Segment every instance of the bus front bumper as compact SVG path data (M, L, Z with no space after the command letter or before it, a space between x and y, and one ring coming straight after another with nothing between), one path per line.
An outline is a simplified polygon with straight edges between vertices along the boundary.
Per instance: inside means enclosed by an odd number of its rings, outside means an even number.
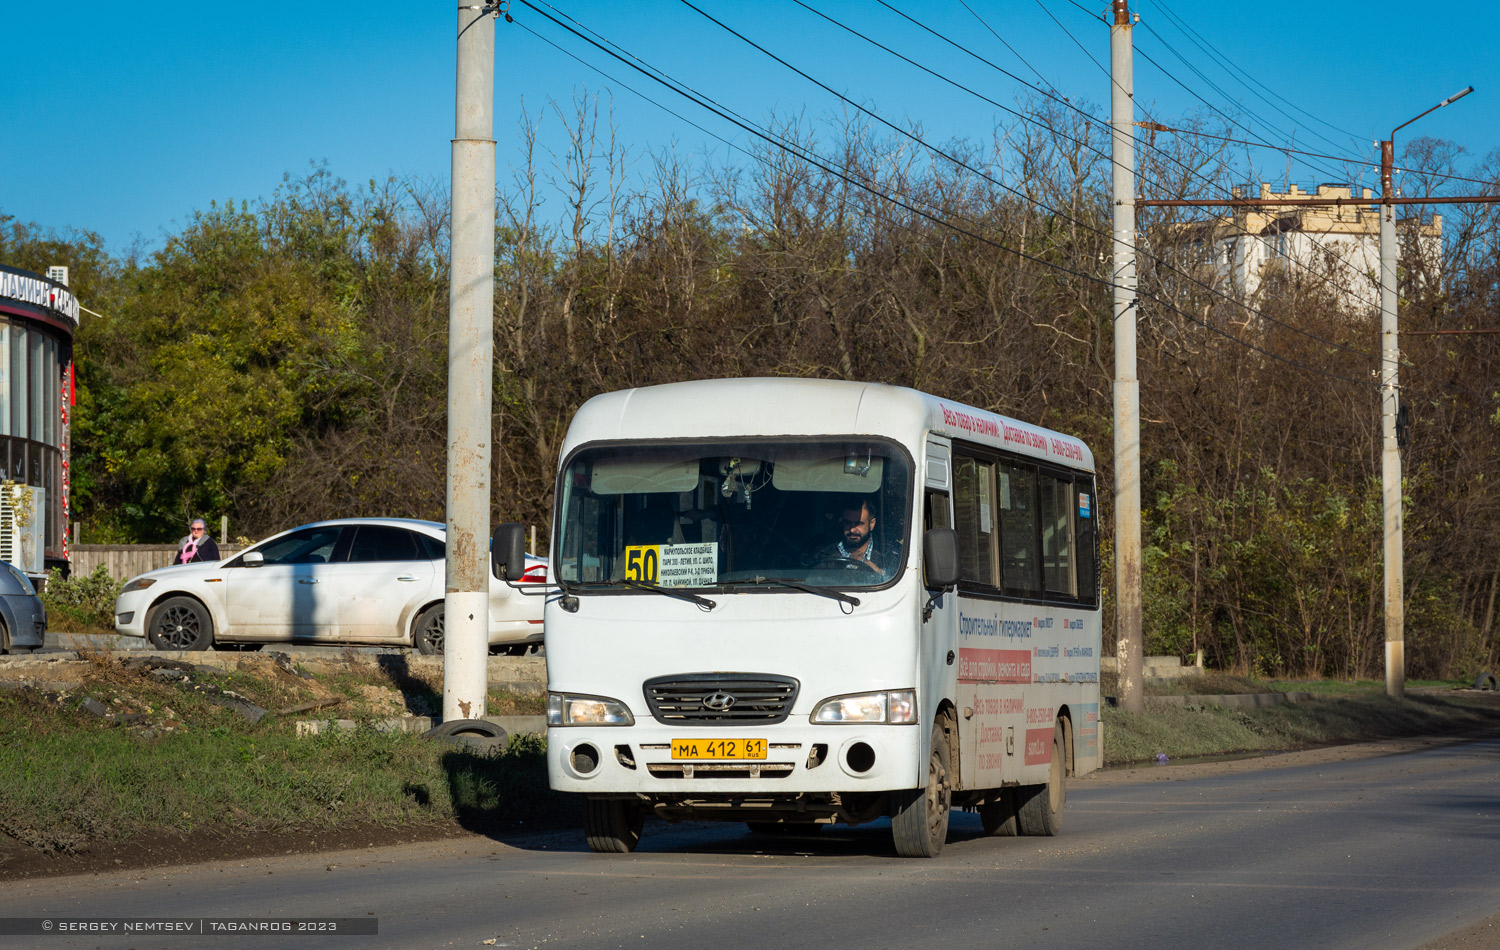
M923 770L919 768L921 729L914 725L777 725L759 729L742 727L718 729L671 727L654 722L621 727L549 727L547 735L548 772L552 789L591 794L642 794L690 797L717 794L772 796L827 792L877 792L918 787ZM721 755L728 749L743 755L746 749L763 753L763 758L728 758ZM682 740L689 740L697 756L683 755ZM756 749L751 740L764 740L764 749Z

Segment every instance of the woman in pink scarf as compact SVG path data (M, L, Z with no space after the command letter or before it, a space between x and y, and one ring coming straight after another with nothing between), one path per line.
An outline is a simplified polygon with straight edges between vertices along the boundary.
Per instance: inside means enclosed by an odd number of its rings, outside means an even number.
M179 542L179 549L175 563L184 564L199 561L216 561L221 558L215 541L207 533L205 520L197 517L191 524L190 534Z

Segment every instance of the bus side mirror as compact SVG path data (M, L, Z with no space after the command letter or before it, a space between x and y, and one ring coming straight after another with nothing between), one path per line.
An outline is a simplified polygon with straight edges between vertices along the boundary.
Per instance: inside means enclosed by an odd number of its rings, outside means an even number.
M525 538L523 525L518 522L505 522L496 527L493 534L491 548L492 573L495 577L512 582L518 582L526 569L525 556Z
M959 555L956 531L952 528L938 527L926 530L923 537L924 586L929 589L945 590L956 585L960 578Z

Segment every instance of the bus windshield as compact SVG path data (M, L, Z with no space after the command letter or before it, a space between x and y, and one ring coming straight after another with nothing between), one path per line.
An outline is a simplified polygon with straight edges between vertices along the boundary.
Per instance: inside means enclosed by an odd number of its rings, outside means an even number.
M793 583L823 587L879 587L895 581L908 561L911 461L906 451L892 442L864 439L808 441L804 439L584 446L562 470L557 578L566 585L619 584L624 591L638 589L625 582L675 588L730 588Z

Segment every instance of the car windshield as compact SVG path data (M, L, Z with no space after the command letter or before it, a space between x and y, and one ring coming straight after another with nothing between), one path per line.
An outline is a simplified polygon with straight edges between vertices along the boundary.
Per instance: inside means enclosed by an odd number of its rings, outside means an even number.
M556 577L568 586L617 585L623 590L640 590L627 580L675 588L794 589L787 582L830 587L877 587L892 581L906 562L910 493L910 461L903 449L889 442L853 439L833 441L760 441L585 447L571 458L560 482L563 496Z

